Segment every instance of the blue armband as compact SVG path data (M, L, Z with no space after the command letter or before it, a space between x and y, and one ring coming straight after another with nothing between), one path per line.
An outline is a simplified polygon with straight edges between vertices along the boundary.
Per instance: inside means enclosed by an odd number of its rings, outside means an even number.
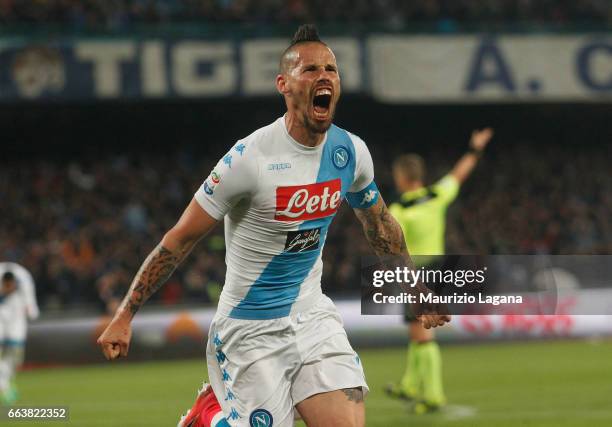
M363 209L368 208L376 204L378 200L379 196L379 191L374 181L371 182L371 183L359 192L346 192L346 198L348 202L351 207L356 208Z

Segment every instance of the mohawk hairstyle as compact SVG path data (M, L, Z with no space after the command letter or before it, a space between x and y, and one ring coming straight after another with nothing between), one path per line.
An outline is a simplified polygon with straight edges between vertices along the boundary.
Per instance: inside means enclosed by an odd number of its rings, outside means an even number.
M285 50L281 56L279 67L280 71L283 72L287 69L288 65L288 55L292 50L295 46L302 43L311 42L321 43L327 46L320 38L316 26L312 24L304 24L299 27L295 33L291 42L289 46Z
M315 25L311 24L304 24L299 27L295 33L289 47L290 48L300 43L305 42L322 42L319 36L318 31Z

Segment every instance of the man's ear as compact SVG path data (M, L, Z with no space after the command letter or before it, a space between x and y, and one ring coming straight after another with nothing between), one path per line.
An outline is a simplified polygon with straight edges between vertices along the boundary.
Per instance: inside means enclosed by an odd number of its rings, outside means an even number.
M276 78L276 87L279 93L285 96L288 92L288 87L287 81L284 75L282 74L278 74Z

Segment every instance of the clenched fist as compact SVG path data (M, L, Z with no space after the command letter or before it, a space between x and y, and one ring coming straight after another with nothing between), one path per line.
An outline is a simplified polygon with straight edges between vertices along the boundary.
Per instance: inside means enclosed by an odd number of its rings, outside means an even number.
M434 328L438 326L442 326L446 323L451 322L451 316L448 314L429 314L425 315L417 316L417 318L426 329Z
M419 302L413 306L413 311L416 317L426 329L435 328L451 321L451 317L449 309L446 304L433 302ZM415 291L423 294L433 294L433 292L421 283L418 283L414 289Z
M113 360L118 358L127 356L131 337L131 326L130 321L114 318L97 340L97 344L101 347L103 353L107 360Z

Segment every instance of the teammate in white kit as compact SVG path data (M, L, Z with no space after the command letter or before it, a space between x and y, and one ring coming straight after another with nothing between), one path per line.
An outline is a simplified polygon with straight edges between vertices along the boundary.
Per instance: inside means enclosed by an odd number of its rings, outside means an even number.
M106 357L112 359L127 355L131 334L130 321L146 299L162 285L199 240L224 218L227 273L217 312L210 328L207 350L208 371L214 394L218 396L225 418L214 420L215 425L250 426L293 426L295 407L307 425L362 426L366 420L363 398L368 390L359 358L349 344L338 313L332 302L321 291L322 251L328 228L343 199L353 207L377 255L404 255L409 262L401 228L388 212L375 184L371 157L365 143L358 137L331 124L341 90L335 55L319 38L313 26L302 26L282 56L276 85L286 102L287 114L233 145L208 176L179 220L145 261L111 323L98 340ZM428 314L420 317L426 327L441 325L450 320L447 315ZM208 425L191 418L180 425Z
M18 264L10 262L0 262L0 398L3 403L11 405L17 398L16 389L14 383L15 372L23 362L28 320L34 320L40 315L36 300L34 280L31 275L25 268Z

